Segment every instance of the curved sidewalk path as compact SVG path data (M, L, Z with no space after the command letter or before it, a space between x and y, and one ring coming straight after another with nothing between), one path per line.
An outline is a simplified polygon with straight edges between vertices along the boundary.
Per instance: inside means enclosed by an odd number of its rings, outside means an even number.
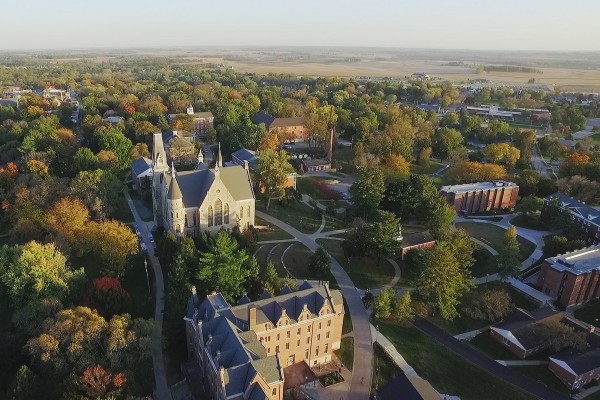
M354 333L354 362L349 394L343 400L365 400L369 398L372 376L373 356L372 339L369 318L361 299L350 277L336 260L331 258L331 271L339 286L348 307L352 321ZM256 211L256 215L266 221L276 226L290 234L314 253L319 246L312 237L299 231L288 224L260 211ZM339 398L339 394L335 394L335 398ZM364 382L360 382L364 377Z
M157 400L172 400L172 395L167 383L163 352L162 328L163 324L164 300L164 283L161 265L158 260L151 251L146 251L145 256L153 268L154 276L155 298L155 314L154 318L156 326L152 338L152 351L155 386L153 398ZM141 219L127 189L122 191L142 235L142 239L146 245L148 249L153 249L152 245L148 239L148 223Z

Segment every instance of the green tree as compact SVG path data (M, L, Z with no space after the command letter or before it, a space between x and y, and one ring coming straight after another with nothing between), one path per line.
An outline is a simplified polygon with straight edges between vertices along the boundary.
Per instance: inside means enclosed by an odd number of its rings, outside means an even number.
M320 280L326 279L329 275L330 267L331 260L329 255L323 247L319 246L315 252L311 257L308 264L308 269L311 274L312 275Z
M457 307L460 302L461 297L471 289L472 285L472 281L468 271L462 268L454 253L452 246L448 243L442 242L436 245L427 255L421 275L418 280L416 289L418 294L423 297L434 313L439 312L441 317L446 320L452 320L458 315Z
M400 222L393 213L385 211L378 210L376 220L372 225L368 237L372 255L376 255L378 259L391 257L395 255L399 245L397 240L398 234L398 229Z
M267 197L267 202L266 209L268 210L272 199L282 199L285 194L285 188L288 176L293 170L289 160L288 154L284 151L279 152L268 149L261 152L257 164L255 172L258 187Z
M392 288L382 289L378 296L374 298L373 305L374 313L376 318L389 318L392 314L395 296L395 290Z
M94 219L99 220L103 219L108 215L115 211L120 203L119 198L122 187L121 181L114 175L107 171L99 169L92 171L83 171L79 173L71 183L70 190L72 195L82 200L87 207L92 213Z
M214 243L209 244L209 250L201 254L200 259L200 269L197 276L202 290L206 293L213 291L221 293L226 300L233 303L242 296L244 288L243 285L249 275L247 270L243 268L248 258L247 252L238 249L238 244L226 231L220 230L217 235Z
M39 377L25 365L22 365L14 376L6 393L6 399L17 400L29 400L37 397L38 393L37 392Z
M448 205L444 199L440 198L436 201L431 214L427 218L426 225L433 237L439 240L445 238L449 233L456 215L455 209Z
M516 206L515 209L519 214L527 216L527 215L534 214L541 210L543 204L543 200L537 197L533 196L528 196L522 198Z
M30 242L22 246L4 246L0 248L0 280L7 290L14 308L20 308L32 303L36 303L43 298L52 296L62 300L68 295L70 286L83 279L83 270L70 270L66 259L53 243L45 244Z
M410 320L414 319L415 312L411 304L412 301L411 296L409 291L406 291L403 296L396 299L394 304L393 311L394 316L400 319L405 320Z
M433 152L442 160L446 160L452 158L455 153L463 147L463 138L461 134L457 130L450 128L442 128L434 137L433 148Z
M505 317L511 310L512 306L510 294L504 290L496 290L492 289L477 293L467 306L463 310L465 314L474 319L482 320L492 322L497 321Z
M518 243L516 227L513 226L504 233L502 246L499 250L499 254L498 259L499 263L498 274L502 280L503 280L510 276L513 276L519 272L521 266L519 241Z
M557 320L552 320L536 324L532 328L534 334L542 339L543 342L547 344L548 348L554 353L566 348L574 348L578 350L582 350L588 347L588 343L586 339L586 332L578 332L572 327Z
M366 216L374 213L378 208L381 201L382 201L385 188L384 174L379 168L359 168L355 182L351 186L350 191L354 205Z
M99 165L98 159L89 148L83 147L78 149L73 159L73 163L72 165L75 172L87 171L91 171L97 169Z

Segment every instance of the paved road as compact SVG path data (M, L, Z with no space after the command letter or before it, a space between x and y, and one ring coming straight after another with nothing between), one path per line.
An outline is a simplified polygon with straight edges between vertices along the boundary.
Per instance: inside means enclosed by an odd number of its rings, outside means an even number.
M483 370L525 391L538 399L551 400L568 400L571 398L544 385L504 366L485 356L461 342L426 320L420 319L414 322L415 326L435 340L443 346L453 351L465 360Z
M172 400L172 395L167 383L163 352L162 328L163 324L164 298L164 283L161 266L158 259L150 251L146 253L146 257L153 269L155 280L155 318L156 328L153 335L153 347L152 351L154 375L155 379L155 388L153 396L154 400ZM146 245L148 250L153 248L148 238L148 224L141 219L126 188L123 192L133 215L142 235L142 239Z
M348 307L351 316L354 333L354 358L352 378L348 395L344 400L365 400L369 398L369 393L371 385L373 360L373 353L371 332L369 318L361 299L352 281L340 264L332 257L331 264L331 271L339 286ZM311 236L304 234L288 224L260 211L256 211L256 215L266 221L276 226L290 234L312 251L316 251L318 245ZM365 382L360 382L363 377Z

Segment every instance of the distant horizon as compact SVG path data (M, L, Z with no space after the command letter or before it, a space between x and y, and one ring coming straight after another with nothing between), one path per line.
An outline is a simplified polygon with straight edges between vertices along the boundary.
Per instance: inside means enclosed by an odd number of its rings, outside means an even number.
M130 46L65 47L27 48L0 49L0 53L19 53L26 52L35 53L53 51L60 52L75 51L90 52L94 51L129 50L133 51L138 50L168 50L187 49L200 50L208 48L213 49L237 49L241 48L252 49L260 49L264 48L271 49L300 49L304 48L319 49L350 49L365 50L369 49L397 51L427 51L450 52L456 51L490 53L522 53L527 52L550 53L593 53L600 54L600 50L587 50L583 49L571 50L529 49L516 49L500 48L496 49L474 48L457 48L421 47L393 47L389 46L365 45L356 46L350 45L303 45L299 44L287 45L266 45L232 44L223 45L211 44L205 45L170 45L154 46L150 45Z
M465 50L591 52L600 51L600 26L597 22L600 4L597 0L581 0L569 3L562 0L506 0L499 2L428 0L417 2L386 0L372 0L367 3L356 0L306 0L300 4L271 0L229 0L225 2L200 2L196 0L105 0L101 2L82 2L78 0L29 0L21 2L14 2L3 10L3 30L7 34L0 36L0 51L24 51L41 50L159 48L179 46L303 46L429 49L461 49Z

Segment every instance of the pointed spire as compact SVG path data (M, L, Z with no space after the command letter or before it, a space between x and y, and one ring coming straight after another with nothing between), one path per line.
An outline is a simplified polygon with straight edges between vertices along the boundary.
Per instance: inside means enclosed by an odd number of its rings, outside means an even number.
M181 190L177 182L175 170L173 162L172 161L171 172L171 180L168 192L168 196L169 200L176 200L181 199L183 198Z
M222 157L220 145L220 141L218 145L218 149L217 156L215 166L215 173L219 173L219 168L222 167Z
M175 170L174 163L172 160L171 167L171 174L173 179L175 179L175 175L176 171Z

